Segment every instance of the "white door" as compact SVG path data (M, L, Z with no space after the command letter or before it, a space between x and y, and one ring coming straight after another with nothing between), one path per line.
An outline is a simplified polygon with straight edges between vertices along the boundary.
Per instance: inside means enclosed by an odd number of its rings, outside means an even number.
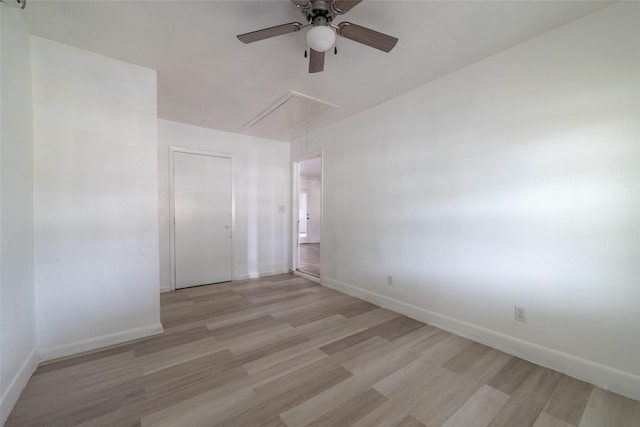
M206 155L174 152L174 163L175 263L175 278L176 288L180 288L228 281L232 281L232 182L231 159Z

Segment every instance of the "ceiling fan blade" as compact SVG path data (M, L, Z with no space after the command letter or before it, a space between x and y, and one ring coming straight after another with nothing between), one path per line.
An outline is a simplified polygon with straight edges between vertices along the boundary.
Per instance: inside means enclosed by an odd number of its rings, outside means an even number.
M319 52L314 50L310 48L309 72L310 73L315 73L323 71L324 66L325 52Z
M333 5L333 9L336 13L340 14L344 14L350 10L362 1L363 0L335 0L334 4Z
M237 36L238 39L244 43L250 43L273 37L298 31L302 28L302 24L297 22L294 22L285 24L267 28L243 34Z
M384 34L371 29L347 22L343 22L338 25L337 34L348 39L358 42L385 52L388 52L392 50L398 41L397 38Z

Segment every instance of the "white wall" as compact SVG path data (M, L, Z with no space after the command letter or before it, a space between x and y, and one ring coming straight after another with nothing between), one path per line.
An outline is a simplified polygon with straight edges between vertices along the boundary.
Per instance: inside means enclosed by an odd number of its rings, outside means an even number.
M38 340L42 357L48 358L76 352L160 332L159 313L156 86L157 72L37 37L32 37L32 57L34 116L34 205L36 306Z
M463 69L309 136L308 151L323 149L324 171L323 281L329 285L399 309L436 324L633 397L640 398L640 83L640 3L616 4ZM527 323L514 322L514 304L526 307ZM305 153L307 141L292 145L292 157ZM393 275L394 287L386 286L387 274Z
M33 146L29 32L18 10L0 7L0 112L0 170L1 174L0 207L0 361L0 425L4 422L37 363L36 341L33 254Z
M234 274L236 280L273 274L289 271L289 187L290 179L288 143L208 129L164 120L158 120L158 162L160 217L160 278L162 291L169 290L171 281L169 166L169 146L179 147L234 155L232 160L235 204L235 227L233 238L235 247ZM279 211L280 206L284 207L284 214Z
M307 237L299 239L301 243L320 243L321 237L321 182L319 178L301 177L300 182L300 190L307 193L307 209L309 216L309 220L307 224Z

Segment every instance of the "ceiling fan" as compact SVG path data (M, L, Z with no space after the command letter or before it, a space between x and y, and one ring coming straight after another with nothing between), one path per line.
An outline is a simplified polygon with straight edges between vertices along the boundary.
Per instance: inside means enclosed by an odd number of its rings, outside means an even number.
M398 41L397 38L348 22L341 22L336 25L332 22L337 16L346 13L363 0L290 0L303 14L308 23L293 22L238 35L237 38L244 43L250 43L269 38L298 31L304 28L311 27L307 33L306 40L310 47L309 73L323 72L325 52L334 46L336 35L343 37L386 52L391 51Z

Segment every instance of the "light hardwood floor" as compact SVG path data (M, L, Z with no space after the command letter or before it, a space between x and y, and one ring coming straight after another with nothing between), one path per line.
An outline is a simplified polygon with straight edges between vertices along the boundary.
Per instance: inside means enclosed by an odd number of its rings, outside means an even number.
M300 245L299 249L300 251L299 264L299 269L304 272L320 277L320 243L305 243Z
M161 295L163 334L41 365L28 383L5 426L291 426L425 426L592 427L640 426L640 403L337 292L290 274L262 279L187 289Z

